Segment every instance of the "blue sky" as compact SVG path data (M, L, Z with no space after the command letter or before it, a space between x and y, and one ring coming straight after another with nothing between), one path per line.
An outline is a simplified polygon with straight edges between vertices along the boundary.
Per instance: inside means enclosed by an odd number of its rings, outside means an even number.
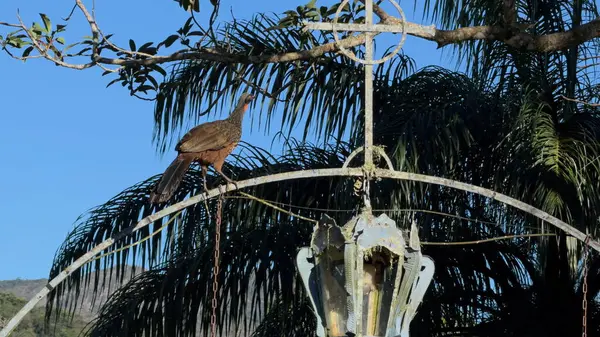
M101 77L99 69L80 71L65 69L41 60L31 60L25 63L11 59L4 54L0 54L0 210L3 215L0 225L0 280L19 278L30 279L47 277L54 254L80 214L93 207L106 201L127 187L164 170L175 154L172 150L160 158L152 143L153 119L153 103L132 98L119 84L105 89L108 79ZM180 27L188 15L173 2L164 0L150 2L138 0L121 1L105 0L97 2L96 14L100 27L107 33L116 33L115 41L124 45L129 38L141 41L160 41ZM17 8L26 23L39 20L38 13L43 12L58 22L58 18L67 16L71 6L69 1L53 2L38 0L1 0L0 5L0 21L16 22ZM295 0L264 1L222 0L222 19L228 19L231 6L237 18L248 18L257 11L281 13L304 2ZM441 54L431 42L409 38L404 48L406 53L416 59L418 68L434 64L453 67L455 62L448 60L449 50ZM263 131L251 130L247 119L243 140L269 149L275 129L270 136ZM88 28L79 15L69 27L72 37L89 35ZM412 13L413 1L406 1L403 6L409 21L421 22L421 15ZM393 43L393 38L380 40L378 44ZM321 0L318 4L329 4L333 1Z

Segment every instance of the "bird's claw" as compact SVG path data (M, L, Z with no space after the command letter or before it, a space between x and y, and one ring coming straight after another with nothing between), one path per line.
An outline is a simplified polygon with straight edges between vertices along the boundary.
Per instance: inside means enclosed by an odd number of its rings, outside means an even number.
M236 181L233 180L221 172L218 172L226 182L227 184L225 185L232 184L234 185L236 189L239 189L239 186L238 186Z
M226 178L227 183L226 186L227 190L229 185L229 184L233 184L234 185L236 190L239 189L239 186L238 186L236 181L232 180L233 179Z

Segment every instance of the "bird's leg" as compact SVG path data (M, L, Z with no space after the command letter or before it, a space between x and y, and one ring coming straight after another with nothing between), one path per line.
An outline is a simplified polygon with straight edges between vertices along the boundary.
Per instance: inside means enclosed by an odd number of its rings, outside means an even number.
M236 182L228 177L219 169L215 168L215 171L224 178L227 182L232 184L235 185L235 186L237 190L239 188Z
M206 193L208 193L207 183L206 179L207 175L207 166L202 165L201 167L203 179L203 186Z

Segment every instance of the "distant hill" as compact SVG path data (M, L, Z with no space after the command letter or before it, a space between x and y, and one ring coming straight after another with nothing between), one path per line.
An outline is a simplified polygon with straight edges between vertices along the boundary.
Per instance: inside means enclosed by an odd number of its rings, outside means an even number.
M17 279L15 280L10 280L0 281L0 292L5 293L9 293L14 295L19 298L26 299L30 299L40 290L47 284L48 280L44 279L28 280ZM45 301L40 301L41 305L45 305Z
M101 306L106 300L110 294L120 287L123 283L118 283L113 279L109 288L104 290L97 295L95 303L92 303L91 291L87 291L82 298L78 300L78 306L73 323L63 322L57 325L56 333L45 335L42 330L44 324L45 304L45 300L40 301L36 307L21 323L18 328L17 333L12 334L11 337L66 337L77 336L83 327L93 319L96 315ZM47 279L26 280L20 279L14 280L6 280L0 281L0 327L4 326L9 319L17 312L47 284ZM124 280L126 282L131 279L131 268L126 268ZM246 310L247 317L251 317L251 309L250 305ZM247 336L241 331L236 334L236 337L240 337ZM135 273L140 273L142 269L137 269ZM93 280L95 273L91 273L91 279ZM256 324L259 322L255 320L251 320ZM250 282L253 284L253 277ZM200 335L199 330L196 335Z
M15 280L6 280L0 281L0 292L13 294L17 297L28 301L34 296L47 284L48 280L44 279L28 280L17 279ZM85 293L83 297L78 299L77 309L76 313L80 315L88 322L97 315L96 314L100 307L106 300L110 294L120 287L122 283L116 282L114 275L111 284L96 296L95 302L93 302L93 298L89 292ZM130 280L132 275L130 267L125 267L125 273L124 282ZM45 306L46 301L44 299L36 306L41 307ZM96 272L92 272L90 276L93 281ZM142 271L139 267L136 271L138 273ZM90 283L91 288L94 283Z
M81 331L85 326L87 322L81 317L76 314L72 319L60 321L48 331L44 331L44 324L45 308L37 307L32 310L23 320L11 335L17 337L77 337ZM0 292L0 328L4 327L8 320L18 312L27 301L19 298L13 294Z

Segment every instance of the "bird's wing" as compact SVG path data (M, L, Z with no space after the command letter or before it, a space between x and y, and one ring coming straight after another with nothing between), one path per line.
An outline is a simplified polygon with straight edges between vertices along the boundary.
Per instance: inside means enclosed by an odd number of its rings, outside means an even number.
M200 152L208 150L219 150L231 144L231 141L228 136L228 133L223 131L223 121L214 121L199 125L190 130L187 134L185 134L176 146L176 150L180 152Z

